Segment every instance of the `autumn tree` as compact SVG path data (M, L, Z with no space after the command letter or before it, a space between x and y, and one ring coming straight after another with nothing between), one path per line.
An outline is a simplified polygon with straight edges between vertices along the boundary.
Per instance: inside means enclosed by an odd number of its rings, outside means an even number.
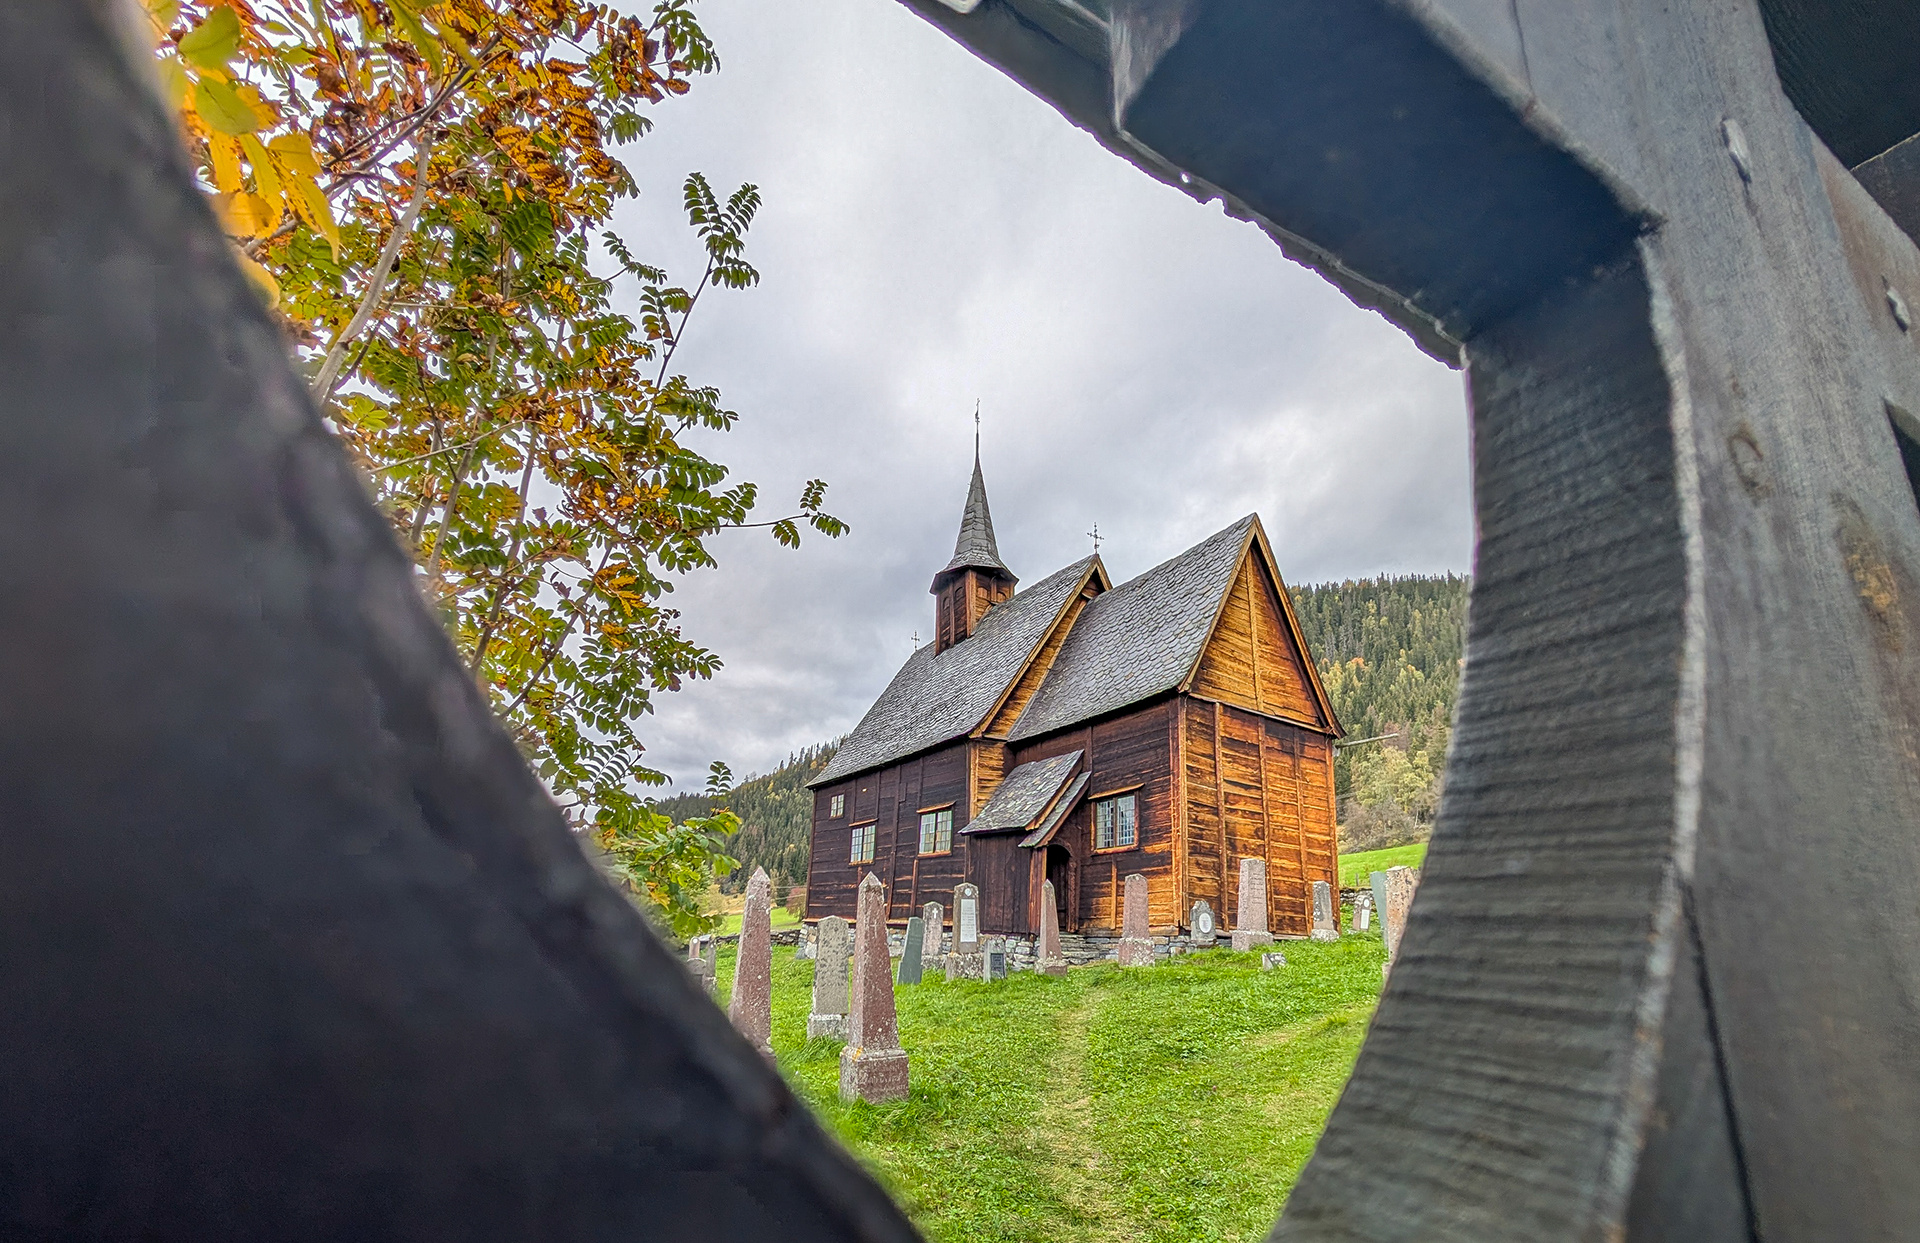
M757 284L744 244L761 199L750 184L722 197L697 173L685 178L682 207L705 256L696 280L676 283L607 228L615 202L638 188L611 150L648 132L651 112L719 63L687 0L661 0L645 20L575 0L151 0L161 73L212 201L248 269L277 308L318 403L367 476L471 671L555 796L681 932L699 926L697 877L725 868L729 816L677 824L653 810L645 790L665 779L646 765L636 727L657 694L716 671L719 657L684 635L666 600L674 574L715 564L711 541L721 531L758 525L795 547L805 527L835 537L845 528L823 510L825 483L810 481L790 514L753 523L758 491L689 444L690 432L729 430L737 420L714 389L673 370L678 348L703 297Z

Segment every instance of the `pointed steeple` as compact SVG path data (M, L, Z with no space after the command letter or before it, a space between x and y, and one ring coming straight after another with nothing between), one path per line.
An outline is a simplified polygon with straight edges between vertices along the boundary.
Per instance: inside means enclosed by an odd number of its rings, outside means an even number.
M930 590L936 597L935 649L938 653L970 636L981 617L995 605L1012 596L1018 580L999 556L976 444L974 468L952 560L934 577Z
M976 459L952 559L940 573L944 575L960 569L972 568L1011 573L999 557L983 476L976 448Z

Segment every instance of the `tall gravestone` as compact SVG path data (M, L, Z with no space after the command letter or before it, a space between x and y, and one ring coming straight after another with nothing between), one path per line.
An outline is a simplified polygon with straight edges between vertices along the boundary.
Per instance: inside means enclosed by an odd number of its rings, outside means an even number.
M729 1008L729 1017L738 1031L768 1058L773 1056L770 1042L771 1004L770 880L764 869L757 867L748 881L735 974Z
M1042 881L1040 935L1035 971L1050 976L1064 976L1069 967L1062 953L1055 891L1051 881Z
M1374 904L1371 889L1362 891L1356 895L1354 903L1354 926L1356 931L1365 932L1371 927L1373 908Z
M1326 881L1315 881L1312 886L1313 918L1311 937L1317 941L1334 941L1339 939L1334 910L1332 886Z
M1124 967L1151 966L1154 960L1154 953L1148 926L1148 890L1145 875L1134 873L1124 878L1122 934L1117 953L1117 962Z
M1271 944L1273 939L1269 930L1266 867L1263 859L1249 857L1241 859L1236 924L1231 936L1231 947L1236 952L1246 952L1254 948Z
M843 1101L862 1100L875 1103L906 1098L909 1087L909 1061L899 1042L886 923L886 889L876 876L869 874L859 886L856 914L852 998L848 1043L841 1053L840 1094Z
M1209 904L1204 900L1196 900L1191 907L1188 926L1189 930L1189 940L1195 948L1212 948L1216 943L1216 923L1214 914Z
M904 939L902 955L898 969L898 982L902 984L920 984L922 977L924 922L921 916L911 916L908 921Z
M808 1019L807 1032L809 1039L824 1038L844 1040L848 1039L848 973L851 945L849 924L842 918L834 916L821 919L815 930L815 965L811 1011Z
M954 890L955 909L954 914L953 948L944 961L948 980L985 979L985 966L980 934L980 900L978 887L970 883L963 883Z
M941 963L945 952L944 927L944 910L939 902L928 902L923 907L922 914L925 942L923 949L924 961L931 963Z
M1394 962L1418 881L1417 875L1411 868L1396 866L1384 872L1386 899L1382 910L1383 934L1386 945L1388 967Z
M1387 906L1387 879L1385 871L1371 871L1369 878L1369 884L1373 902L1374 917L1383 921L1383 935Z

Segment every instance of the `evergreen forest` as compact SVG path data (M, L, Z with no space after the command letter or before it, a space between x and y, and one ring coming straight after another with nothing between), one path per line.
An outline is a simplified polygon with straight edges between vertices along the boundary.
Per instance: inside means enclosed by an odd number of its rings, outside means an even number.
M1437 804L1455 696L1462 663L1469 580L1462 575L1367 578L1290 588L1295 610L1346 736L1336 754L1335 777L1343 851L1374 849L1425 839ZM796 753L772 772L743 780L732 792L727 804L743 823L730 848L742 866L722 886L736 891L755 865L765 867L779 892L806 879L812 795L804 786L829 762L836 744L828 741ZM659 800L654 806L678 821L707 814L712 802L706 795L689 793Z

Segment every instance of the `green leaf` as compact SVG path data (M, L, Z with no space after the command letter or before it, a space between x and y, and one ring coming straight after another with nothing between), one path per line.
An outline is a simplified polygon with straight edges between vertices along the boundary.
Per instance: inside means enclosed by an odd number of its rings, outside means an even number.
M219 133L234 135L251 133L259 127L259 118L228 83L209 77L201 77L193 84L193 99L195 110L208 126Z
M182 57L206 70L223 70L237 50L241 32L238 17L232 9L223 6L212 10L205 19L179 41L178 47Z

